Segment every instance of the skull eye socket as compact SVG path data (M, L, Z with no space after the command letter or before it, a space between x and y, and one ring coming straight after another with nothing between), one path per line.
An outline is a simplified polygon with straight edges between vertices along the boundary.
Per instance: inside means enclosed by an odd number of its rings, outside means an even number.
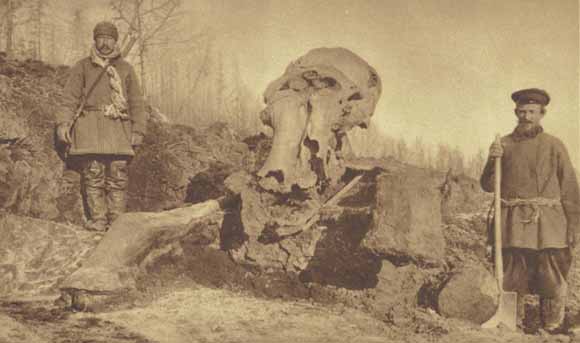
M307 70L309 71L305 71L302 75L303 78L307 80L317 79L320 77L317 71L313 70Z
M275 178L278 183L283 183L284 181L284 174L282 170L270 170L272 171L267 171L269 172L265 175L266 179L267 177L271 177Z
M362 94L361 96L360 92L357 92L353 94L346 100L351 101L358 100L362 100Z
M377 87L379 83L379 80L378 75L372 72L370 72L368 84L368 87L371 88Z

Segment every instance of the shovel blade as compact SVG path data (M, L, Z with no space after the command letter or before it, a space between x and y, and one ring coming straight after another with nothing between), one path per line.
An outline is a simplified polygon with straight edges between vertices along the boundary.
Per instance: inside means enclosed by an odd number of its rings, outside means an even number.
M500 295L499 304L498 308L496 312L493 317L486 322L482 324L482 328L488 329L491 328L495 328L501 325L506 327L512 330L516 330L517 320L517 292L502 292Z

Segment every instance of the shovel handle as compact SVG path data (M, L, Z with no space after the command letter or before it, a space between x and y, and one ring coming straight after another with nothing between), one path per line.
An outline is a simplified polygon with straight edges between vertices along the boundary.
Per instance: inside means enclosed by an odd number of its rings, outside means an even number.
M495 177L494 190L494 202L495 206L494 227L495 269L498 286L501 292L503 292L503 267L502 244L501 212L501 157L496 157L494 163L494 173ZM495 140L496 143L501 144L501 138L498 133Z
M495 208L494 225L495 271L498 284L499 294L499 301L497 310L493 317L481 325L484 328L495 328L502 324L506 326L512 330L516 330L517 314L517 292L505 292L503 288L503 267L502 244L501 215L501 157L496 157L494 161L494 171L495 179L494 190ZM501 145L501 137L497 134L495 142Z

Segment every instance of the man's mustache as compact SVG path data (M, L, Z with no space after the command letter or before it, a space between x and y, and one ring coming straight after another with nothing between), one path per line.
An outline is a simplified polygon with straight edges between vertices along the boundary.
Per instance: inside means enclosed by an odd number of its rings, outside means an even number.
M102 48L106 48L113 49L115 45L116 44L102 43L101 44L97 44L97 48L101 49Z

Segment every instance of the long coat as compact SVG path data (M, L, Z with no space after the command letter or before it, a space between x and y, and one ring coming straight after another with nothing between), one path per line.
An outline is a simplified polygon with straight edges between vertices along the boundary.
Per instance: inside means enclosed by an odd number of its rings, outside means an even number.
M568 231L579 232L580 228L580 194L575 172L564 144L557 138L545 133L539 133L536 137L517 141L511 134L502 138L503 151L502 162L501 198L506 200L540 198L560 199L559 205L551 206L540 206L539 219L535 222L530 220L534 215L534 209L530 206L502 206L501 220L502 224L502 246L536 249L555 248L564 248L568 246L567 235ZM488 192L494 192L494 159L488 159L480 181L483 189Z
M72 131L72 143L69 151L69 155L100 154L127 155L135 155L130 142L133 133L145 134L146 118L143 98L136 74L132 66L121 58L117 58L113 63L121 79L124 95L127 100L129 119L124 120L105 117L102 108L111 103L111 89L109 85L109 78L107 74L103 75L88 98L83 113L76 122ZM83 96L97 79L103 68L92 62L90 56L79 61L71 70L64 91L64 105L57 117L57 124L71 121L80 103Z

